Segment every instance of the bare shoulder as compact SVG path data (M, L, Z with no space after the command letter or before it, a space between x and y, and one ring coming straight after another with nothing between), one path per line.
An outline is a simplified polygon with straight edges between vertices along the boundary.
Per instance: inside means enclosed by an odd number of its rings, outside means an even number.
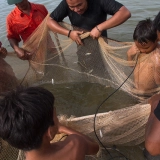
M65 139L69 142L71 142L71 144L78 145L76 146L81 145L85 144L85 141L84 140L81 136L74 134L70 135Z
M64 148L63 146L64 153L67 153L64 155L67 155L67 157L71 157L74 160L84 160L85 158L86 152L86 148L87 144L86 146L84 139L81 136L73 134L71 135L70 135L65 139L64 144Z

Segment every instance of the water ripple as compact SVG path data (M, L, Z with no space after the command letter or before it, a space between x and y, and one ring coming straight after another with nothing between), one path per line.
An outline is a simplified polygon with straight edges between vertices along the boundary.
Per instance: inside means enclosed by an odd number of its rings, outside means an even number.
M120 0L118 1L122 3L131 11L132 15L132 16L128 21L121 25L112 29L108 30L108 34L110 38L112 38L123 41L132 41L132 37L133 31L135 27L138 22L139 21L143 19L149 18L149 17L153 19L155 16L159 11L160 1L158 0L128 0ZM16 5L8 5L6 0L2 2L1 3L0 8L1 12L0 17L0 24L1 22L0 29L0 39L4 44L5 42L4 46L8 46L8 41L6 37L6 17L9 13L15 6ZM60 0L47 0L41 1L43 0L32 0L33 3L40 3L45 5L49 12L52 12L56 6L60 3Z

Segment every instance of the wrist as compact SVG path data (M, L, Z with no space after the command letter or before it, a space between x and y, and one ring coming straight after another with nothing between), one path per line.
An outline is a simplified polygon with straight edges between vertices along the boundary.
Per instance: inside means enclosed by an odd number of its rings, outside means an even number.
M19 52L20 49L19 46L13 46L13 48L16 53Z
M101 34L102 30L101 29L100 30L98 26L95 27Z
M68 34L68 38L69 38L72 30L69 30Z

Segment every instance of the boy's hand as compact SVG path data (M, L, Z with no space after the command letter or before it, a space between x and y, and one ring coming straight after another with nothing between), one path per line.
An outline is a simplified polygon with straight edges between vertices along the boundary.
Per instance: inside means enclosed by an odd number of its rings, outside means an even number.
M140 53L140 51L135 44L133 44L132 49L130 53L131 56L135 56L136 54Z
M139 54L140 52L136 45L134 43L129 50L127 52L127 57L128 61L133 61L136 54Z
M7 54L7 52L6 48L2 47L0 49L0 57L5 58Z
M140 51L135 44L133 46L133 50L134 54L140 53Z

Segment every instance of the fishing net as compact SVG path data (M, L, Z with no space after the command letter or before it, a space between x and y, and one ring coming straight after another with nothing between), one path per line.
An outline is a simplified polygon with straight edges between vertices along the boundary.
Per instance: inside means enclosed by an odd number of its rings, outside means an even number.
M60 121L71 127L72 127L96 140L95 132L101 141L106 146L120 145L121 146L133 146L144 142L145 127L150 111L150 105L146 103L148 98L155 93L159 92L159 86L155 81L153 73L154 69L152 56L156 54L156 51L146 55L139 56L138 52L132 61L127 61L127 51L133 45L133 42L118 42L109 38L101 37L94 40L89 36L89 32L84 30L84 34L80 35L84 45L78 45L69 38L67 37L50 31L46 24L47 16L41 24L22 46L27 51L32 53L32 58L28 61L19 60L12 52L6 59L7 63L9 63L11 71L7 71L12 75L4 78L8 85L11 79L15 79L15 83L11 83L13 88L18 84L29 86L33 86L38 85L43 86L50 90L56 85L60 86L65 89L64 84L78 85L75 87L78 88L81 84L86 83L87 88L91 84L98 84L108 89L107 91L108 95L100 95L101 99L101 102L108 96L116 92L117 98L113 100L117 102L117 106L121 105L120 109L115 109L97 110L101 112L95 116L96 108L94 108L94 112L90 112L90 109L80 108L76 109L71 107L60 109L58 111ZM62 22L59 24L68 29L75 30L83 30ZM0 156L0 159L8 159L2 157L7 154L4 152L3 141L2 148ZM127 100L129 96L135 103L128 103L128 105L123 105ZM6 146L6 150L10 153L17 159L17 152L13 151L9 151ZM72 90L72 97L77 94L79 94L79 90L75 91ZM68 114L66 117L62 110L68 110ZM98 96L96 92L98 90L95 90L90 94ZM24 159L21 153L18 159ZM141 79L141 72L146 72ZM139 81L135 80L135 76L139 77ZM70 114L74 109L76 114ZM144 87L139 88L138 86L143 85ZM103 105L106 109L107 107L105 103ZM96 130L94 131L93 126L95 125ZM95 102L93 97L92 102L93 104ZM117 101L119 97L121 101ZM66 86L67 91L68 93L68 88ZM69 100L70 96L66 99ZM11 78L12 76L16 78Z

